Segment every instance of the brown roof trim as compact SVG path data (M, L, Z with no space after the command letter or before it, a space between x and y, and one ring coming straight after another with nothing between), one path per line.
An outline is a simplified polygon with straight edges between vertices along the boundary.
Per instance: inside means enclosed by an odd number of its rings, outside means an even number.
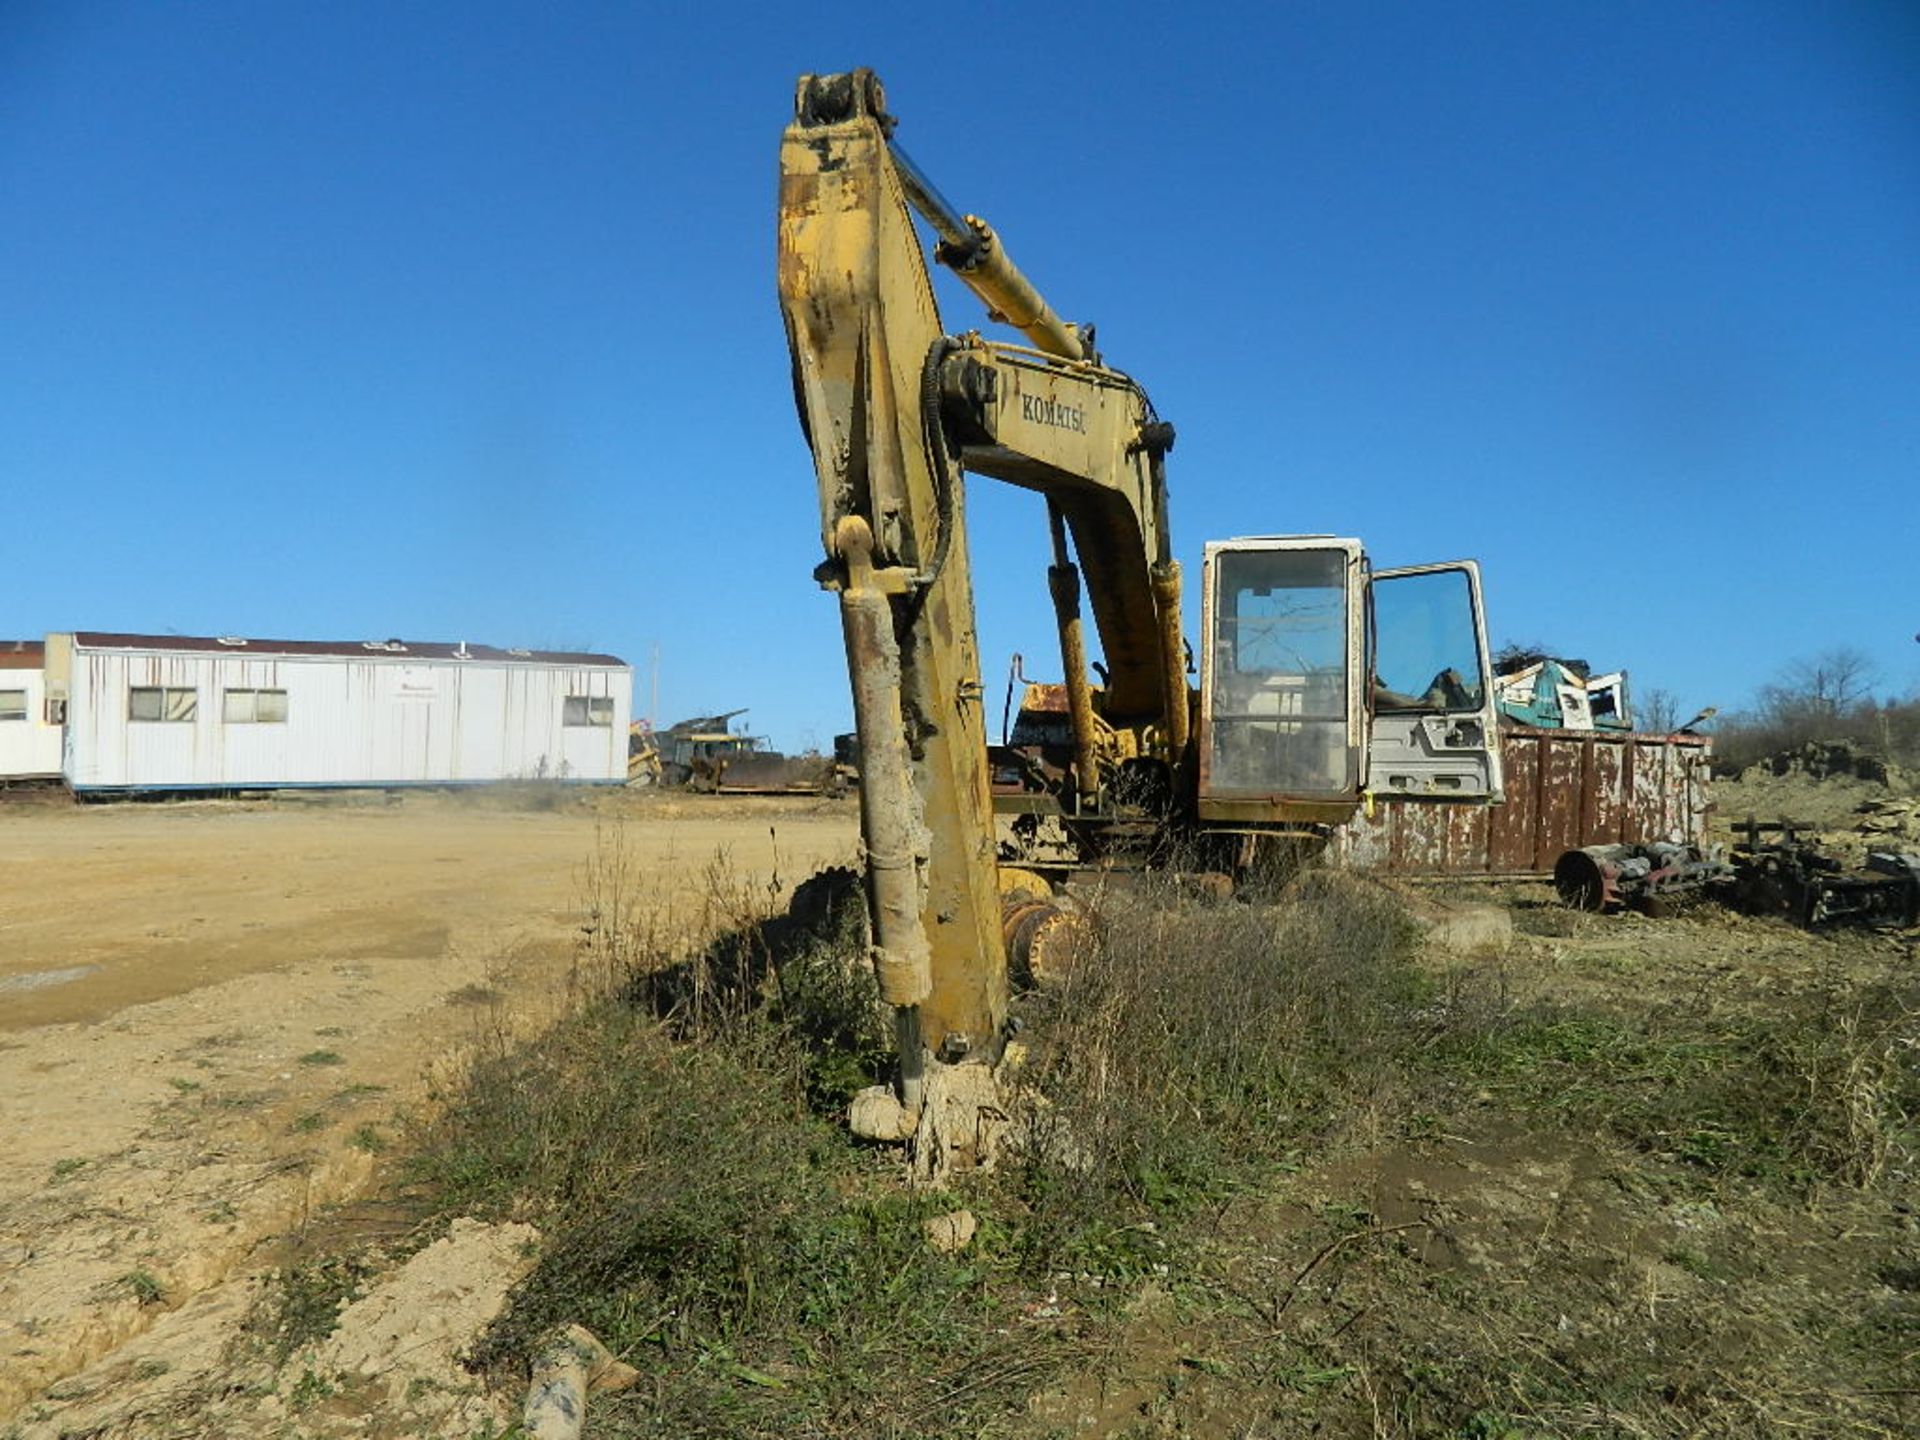
M36 640L0 640L0 669L8 670L27 669L40 669L44 667L44 642Z
M555 652L508 649L463 642L459 644L394 640L368 642L292 640L229 637L161 636L99 632L74 632L76 647L97 650L204 652L238 655L316 656L366 659L467 660L495 663L548 664L625 667L627 663L614 655L580 652Z

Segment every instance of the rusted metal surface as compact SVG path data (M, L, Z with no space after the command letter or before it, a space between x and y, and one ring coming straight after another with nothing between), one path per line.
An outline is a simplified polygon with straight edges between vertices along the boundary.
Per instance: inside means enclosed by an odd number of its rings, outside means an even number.
M1506 799L1500 806L1413 798L1377 798L1337 832L1335 850L1352 867L1404 875L1547 876L1564 853L1594 845L1660 841L1690 845L1702 844L1709 807L1710 742L1704 736L1503 728L1501 733Z
M1092 919L1072 897L1058 899L1036 895L1029 889L1018 888L1003 894L1002 923L1007 952L1017 983L1026 987L1040 986L1064 977L1094 938Z
M1735 829L1740 837L1733 854L1732 877L1722 888L1722 900L1752 913L1778 915L1810 929L1842 921L1882 927L1910 927L1920 924L1920 854L1883 851L1868 852L1863 864L1851 863L1808 842L1793 822L1764 823L1751 818Z
M1636 843L1596 845L1566 852L1555 865L1553 880L1564 904L1601 914L1629 907L1651 916L1663 915L1669 899L1708 888L1733 872L1717 848L1703 852L1699 847L1662 841L1649 844Z

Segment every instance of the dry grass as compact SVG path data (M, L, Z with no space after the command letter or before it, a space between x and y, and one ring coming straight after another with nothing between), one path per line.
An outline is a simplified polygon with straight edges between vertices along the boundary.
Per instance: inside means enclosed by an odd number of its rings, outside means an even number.
M507 1378L552 1323L582 1321L643 1372L639 1387L595 1411L597 1433L772 1436L1635 1436L1904 1433L1920 1336L1920 1248L1892 1203L1912 1188L1916 1074L1915 989L1900 975L1803 987L1791 1004L1527 1003L1492 976L1434 973L1391 892L1337 875L1303 875L1272 905L1206 904L1156 882L1098 897L1100 937L1056 984L1022 1002L1027 1082L1042 1096L1024 1148L947 1195L906 1191L891 1153L854 1146L839 1125L839 1103L885 1063L859 911L843 876L806 888L793 914L716 861L701 897L672 916L640 900L610 839L590 877L574 1015L530 1047L501 1038L421 1142L414 1169L443 1211L533 1218L549 1237L539 1265L474 1358ZM928 1249L919 1223L960 1203L980 1217L975 1247L955 1258Z
M1029 1207L1026 1236L1047 1262L1085 1264L1092 1244L1109 1264L1137 1246L1142 1224L1182 1216L1254 1183L1321 1135L1376 1085L1400 1048L1405 1019L1424 986L1410 962L1414 929L1400 904L1378 885L1324 872L1309 872L1269 906L1202 902L1159 880L1099 898L1100 938L1059 981L1027 1002L1034 1054L1029 1073L1048 1103L1036 1113L1019 1177ZM1154 1245L1138 1259L1158 1262Z

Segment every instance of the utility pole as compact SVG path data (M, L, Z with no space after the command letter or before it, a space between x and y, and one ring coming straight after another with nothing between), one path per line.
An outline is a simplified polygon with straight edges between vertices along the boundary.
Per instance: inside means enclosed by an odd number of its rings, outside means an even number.
M657 721L658 685L659 680L660 652L659 642L655 640L651 647L650 676L650 692L647 719L649 733L655 730Z

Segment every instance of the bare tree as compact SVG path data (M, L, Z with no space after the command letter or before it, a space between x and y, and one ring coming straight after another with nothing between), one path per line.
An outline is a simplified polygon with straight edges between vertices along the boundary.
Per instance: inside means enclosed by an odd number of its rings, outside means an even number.
M1876 701L1871 691L1880 678L1872 661L1856 647L1840 646L1784 666L1772 682L1760 688L1750 709L1723 718L1716 729L1716 760L1730 769L1815 742L1845 741L1888 762L1911 766L1920 760L1920 694L1906 700Z
M1840 645L1811 658L1793 661L1783 669L1778 680L1759 691L1760 708L1770 719L1796 726L1825 726L1846 718L1868 701L1877 675L1876 666L1862 650Z
M1652 686L1634 699L1635 720L1637 728L1652 733L1671 733L1679 724L1679 705L1672 691Z

